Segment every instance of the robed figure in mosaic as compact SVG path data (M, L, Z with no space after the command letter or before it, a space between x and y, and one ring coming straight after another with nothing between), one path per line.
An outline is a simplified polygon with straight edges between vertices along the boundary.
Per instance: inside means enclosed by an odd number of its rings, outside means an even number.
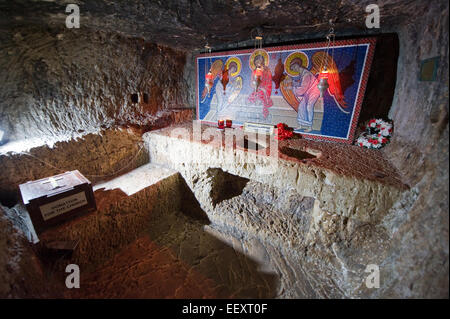
M265 119L269 116L269 108L273 106L273 102L271 98L272 90L272 73L268 66L269 64L269 55L265 50L261 49L256 49L252 54L249 60L250 68L252 71L252 78L251 85L254 90L248 97L249 102L253 104L262 105L262 113ZM258 79L254 78L258 76Z
M323 99L318 88L321 66L326 58L329 66L328 80L330 84L328 92L334 99L339 109L345 113L349 113L344 109L347 107L339 81L339 74L334 60L324 52L318 52L312 56L312 66L310 70L308 68L310 63L306 54L302 52L294 52L287 57L285 61L285 69L288 76L281 84L281 90L285 99L297 112L297 116L298 128L305 132L309 132L313 130L320 130L321 124L316 124L314 120L315 110L320 109L323 114L324 103Z

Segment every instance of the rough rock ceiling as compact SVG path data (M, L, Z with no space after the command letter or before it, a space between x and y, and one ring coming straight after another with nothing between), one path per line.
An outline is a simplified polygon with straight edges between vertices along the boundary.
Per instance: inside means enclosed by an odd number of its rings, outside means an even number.
M64 22L66 17L65 8L68 3L77 3L80 7L80 22L82 28L118 32L130 37L141 37L148 41L186 50L201 49L207 40L213 46L248 40L252 31L257 27L261 28L265 36L275 36L281 34L308 34L324 32L329 29L328 20L335 20L336 30L365 30L365 9L368 4L378 3L381 13L381 28L390 30L400 24L411 22L412 18L425 10L431 3L427 0L383 0L379 1L367 0L360 1L352 0L242 0L158 0L128 0L124 1L92 0L0 0L0 25L3 29L26 25L47 25L64 28Z

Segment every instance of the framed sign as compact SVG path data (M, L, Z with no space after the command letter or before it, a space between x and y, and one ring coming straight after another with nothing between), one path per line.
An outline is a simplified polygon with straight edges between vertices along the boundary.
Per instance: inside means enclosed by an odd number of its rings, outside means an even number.
M215 125L218 119L232 119L234 124L242 125L247 122L275 125L281 122L293 127L295 132L309 138L352 143L363 99L375 47L376 38L366 38L336 41L328 51L326 42L212 53L198 55L196 59L197 83L196 93L197 103L197 120ZM327 68L328 89L321 96L318 85L325 64Z
M435 57L424 60L421 61L421 65L420 69L419 78L420 81L436 81L437 72L438 68L438 65L440 57L438 56L439 57Z

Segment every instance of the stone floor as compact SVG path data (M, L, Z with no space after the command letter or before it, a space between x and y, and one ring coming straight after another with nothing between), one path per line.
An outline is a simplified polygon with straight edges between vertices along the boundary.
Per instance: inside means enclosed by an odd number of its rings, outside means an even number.
M62 273L63 266L72 262L80 265L81 273L81 289L63 291L66 298L272 298L276 296L280 277L271 269L261 269L261 262L244 254L241 243L238 248L233 247L239 240L228 234L223 234L205 219L194 218L174 206L170 209L155 213L148 208L157 205L160 200L164 203L164 199L152 196L154 188L168 193L164 183L171 187L179 182L175 171L153 164L147 164L112 180L94 185L98 211L47 231L39 235L42 242L47 243L57 240L80 240L79 246L72 257L48 264L48 271ZM117 227L129 228L132 237L118 240ZM134 218L128 222L137 225L129 226L123 223L122 217L129 214L144 216L146 222L141 218ZM172 190L172 201L176 202L183 198L178 192ZM115 251L109 247L103 254L99 253L105 245L116 247ZM84 227L95 223L104 234L100 235L95 227ZM148 205L137 202L148 202ZM107 226L116 223L115 227Z
M73 298L270 298L275 297L278 280L277 274L265 273L258 269L258 263L212 235L202 223L195 221L179 212L173 212L167 217L154 222L146 235L139 238L132 243L126 246L110 260L103 264L96 270L82 277L81 288L77 290L68 292L66 296Z
M251 214L269 205L259 183L242 180L241 190L216 199L216 212L222 210L216 224L212 218L198 218L190 212L193 206L189 202L192 198L181 193L191 193L177 172L155 164L147 164L113 180L95 185L98 212L83 217L50 230L40 235L42 243L58 240L80 239L80 244L73 256L51 266L52 271L64 274L62 268L69 263L80 264L81 278L81 288L62 291L65 298L295 298L340 297L339 292L332 287L326 292L318 292L310 285L314 277L313 272L305 271L300 258L301 254L293 253L289 248L258 234L253 227L260 227L269 220L266 214ZM312 202L305 197L303 204L296 206L297 214L311 214ZM175 202L180 201L180 205L165 205L166 198L155 196L159 190L171 194L168 198ZM239 227L241 217L253 219L252 227ZM291 209L284 210L273 202L272 209L280 211L279 219ZM129 214L140 216L128 221L132 226L126 224L122 218ZM244 204L254 207L242 212L234 208ZM170 209L152 210L160 202ZM104 234L100 235L95 228L85 226L95 224ZM121 235L121 231L127 231L128 238ZM226 183L214 187L230 187ZM106 244L109 248L100 253ZM216 174L225 174L218 169ZM223 222L227 217L229 224ZM253 203L248 203L253 196Z

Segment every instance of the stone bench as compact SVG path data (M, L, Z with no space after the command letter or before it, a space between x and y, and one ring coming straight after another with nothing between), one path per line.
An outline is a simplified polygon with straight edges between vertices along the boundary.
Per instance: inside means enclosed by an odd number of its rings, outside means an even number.
M320 209L347 217L355 218L363 222L375 223L381 220L394 203L407 188L391 164L383 158L382 153L376 150L365 149L352 145L323 142L301 139L293 139L274 143L275 139L266 140L261 150L255 151L241 147L235 142L232 146L226 145L226 141L230 136L242 134L241 129L228 129L221 131L194 123L171 126L166 128L145 133L143 137L151 162L167 165L182 174L188 184L192 189L195 175L212 167L221 168L226 172L275 187L296 190L300 195L316 198Z

